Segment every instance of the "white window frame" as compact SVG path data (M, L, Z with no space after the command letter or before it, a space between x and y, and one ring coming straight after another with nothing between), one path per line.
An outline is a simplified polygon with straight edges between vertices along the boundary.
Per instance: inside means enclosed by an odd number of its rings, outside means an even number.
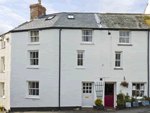
M130 44L131 42L131 31L120 31L119 30L119 44ZM127 32L129 33L129 36L126 35L125 37L125 35L123 36L120 35L121 33L122 32L126 32L124 34ZM129 42L127 42L127 39L129 39ZM124 43L123 41L124 38ZM121 39L122 39L122 40L121 41Z
M30 66L39 66L39 51L37 50L30 50L29 53L29 60ZM37 53L38 51L38 58L31 58L31 51L33 53ZM35 60L33 59L38 60L38 65L31 65L31 60ZM36 55L35 54L35 56L36 56Z
M5 64L5 57L1 57L2 63L2 72L5 72L5 67L6 69Z
M5 98L5 83L2 83L2 97Z
M84 62L85 56L84 58L85 51L83 50L77 50L77 67L83 67L84 66ZM78 65L78 60L81 59L82 61L82 65ZM78 58L78 53L82 53L82 58Z
M82 32L82 42L92 42L93 40L93 30L91 29L83 29ZM85 32L89 31L88 32L90 31L91 33L91 35L87 35ZM88 40L88 41L85 40L89 39ZM91 40L90 38L91 36Z
M123 61L122 58L122 51L115 51L115 68L121 68L123 63L121 62ZM120 54L120 59L118 59L116 58L116 54ZM120 61L120 66L116 66L116 62L119 61Z
M40 97L40 82L37 80L27 80L26 83L27 84L26 87L27 85L26 91L27 89L26 94L26 98L28 99L32 98L30 99L39 99ZM32 89L39 90L39 95L30 95L29 93L29 89ZM37 88L29 88L29 82L33 82L31 83L35 82L34 83L38 82L39 87Z
M39 43L39 30L34 30L30 31L29 35L30 33L29 38L29 42L32 43ZM34 32L38 32L38 35L34 35L36 34ZM35 41L36 38L38 38L38 41ZM33 42L32 40L33 37ZM33 31L33 35L32 34Z
M145 83L135 83L134 81L132 84L132 96L135 97L136 97L136 96L133 96L133 91L137 92L135 93L140 92L138 93L144 92L143 96L137 96L137 98L137 99L141 99L144 95L145 97ZM140 86L140 88L139 89L135 88L137 87L137 84L141 85ZM144 85L141 89L142 84ZM134 87L133 85L134 83L135 85Z
M2 49L5 49L6 47L6 40L5 35L2 39L2 43L1 43L2 45Z

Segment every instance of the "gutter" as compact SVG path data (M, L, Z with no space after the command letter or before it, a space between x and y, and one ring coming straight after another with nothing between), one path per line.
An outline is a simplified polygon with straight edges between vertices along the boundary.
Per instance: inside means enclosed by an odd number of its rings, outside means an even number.
M100 30L125 30L138 31L149 31L149 29L137 29L123 28L98 28L84 27L46 27L42 28L35 28L31 29L17 30L13 30L9 31L12 33L15 32L23 32L33 30L39 30L52 29L87 29ZM1 36L1 35L0 34L0 36Z
M61 109L60 106L60 96L61 92L60 94L61 82L61 30L63 29L59 29L59 95L58 93L59 97L58 96L59 103L58 101L59 105L59 111Z
M148 62L147 60L148 64L147 62L148 73L148 98L149 96L149 84L150 86L149 81L149 38L150 34L149 33L150 31L148 29L148 43L147 41L148 46L147 53L148 51L147 58Z

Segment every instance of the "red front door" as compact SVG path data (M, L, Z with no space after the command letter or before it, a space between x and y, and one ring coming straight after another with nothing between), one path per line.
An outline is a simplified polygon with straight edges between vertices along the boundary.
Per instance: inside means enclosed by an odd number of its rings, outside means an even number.
M105 107L114 107L114 84L105 84Z

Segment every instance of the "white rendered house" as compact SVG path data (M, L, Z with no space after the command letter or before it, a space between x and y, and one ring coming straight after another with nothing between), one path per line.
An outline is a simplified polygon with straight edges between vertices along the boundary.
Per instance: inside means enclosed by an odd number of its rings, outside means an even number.
M46 15L45 10L40 4L35 4L30 6L31 16L31 21L23 24L5 34L1 35L2 38L9 34L9 40L5 49L4 50L7 54L2 53L1 57L3 60L3 56L7 57L6 63L2 63L2 67L7 63L7 73L0 73L0 77L6 74L7 78L0 81L1 83L6 82L8 88L7 91L7 95L3 95L0 99L4 102L7 98L7 104L3 104L7 109L12 111L39 110L47 110L70 109L86 107L93 107L94 102L97 98L101 98L105 107L116 107L117 94L121 92L125 94L127 93L131 96L137 96L137 99L141 99L144 95L148 96L149 88L148 90L149 62L149 30L150 26L142 19L144 15L142 14L112 14L90 13L79 13L75 12L69 13L68 12L62 13L58 13ZM126 80L129 84L127 89L119 84ZM38 8L41 10L35 16L34 12ZM2 45L5 40L2 39ZM4 91L2 87L0 91Z

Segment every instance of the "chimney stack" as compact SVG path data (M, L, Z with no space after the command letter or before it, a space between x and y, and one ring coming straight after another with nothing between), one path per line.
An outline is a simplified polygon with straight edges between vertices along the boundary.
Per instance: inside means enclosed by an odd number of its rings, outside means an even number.
M45 7L41 5L41 0L38 0L38 2L39 3L30 5L30 20L33 20L34 18L39 16L43 14L45 15L46 13L46 8Z

